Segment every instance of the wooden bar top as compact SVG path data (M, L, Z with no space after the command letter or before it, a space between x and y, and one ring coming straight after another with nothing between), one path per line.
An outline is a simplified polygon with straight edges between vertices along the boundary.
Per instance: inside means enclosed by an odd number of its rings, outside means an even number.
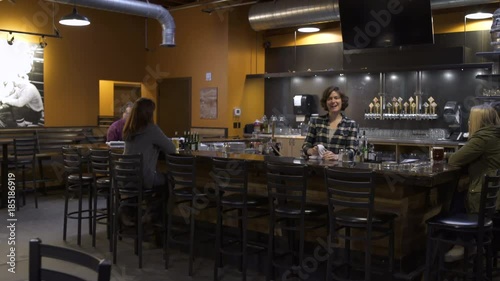
M366 169L371 170L383 176L389 176L405 182L410 182L414 185L432 187L453 180L457 175L459 168L449 165L443 162L422 162L399 164L390 162L386 163L368 163L328 161L312 159L308 159L252 154L243 154L227 153L212 151L194 151L190 152L181 152L191 154L197 157L210 158L217 158L215 157L234 159L239 159L258 162L279 162L289 164L305 164L317 170L326 167L340 167L362 169Z

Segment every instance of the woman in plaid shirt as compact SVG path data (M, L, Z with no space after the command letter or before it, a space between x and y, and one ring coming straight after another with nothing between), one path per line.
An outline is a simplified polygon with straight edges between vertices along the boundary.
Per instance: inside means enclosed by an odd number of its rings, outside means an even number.
M326 160L337 160L339 149L343 148L347 150L356 150L357 147L358 125L354 120L348 118L342 113L348 106L348 97L337 87L331 86L324 90L321 100L321 105L328 113L317 118L311 118L309 125L309 129L302 148L304 152L307 156L320 155L320 151L318 149L318 145L322 145L326 148L325 152L321 151L321 157Z

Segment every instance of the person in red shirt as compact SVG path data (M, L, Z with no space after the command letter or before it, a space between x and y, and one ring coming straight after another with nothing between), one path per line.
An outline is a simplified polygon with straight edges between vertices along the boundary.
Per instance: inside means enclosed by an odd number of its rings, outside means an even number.
M122 114L122 118L112 123L108 129L107 134L107 141L123 141L122 134L123 128L128 117L129 116L133 106L133 102L127 102L121 109Z

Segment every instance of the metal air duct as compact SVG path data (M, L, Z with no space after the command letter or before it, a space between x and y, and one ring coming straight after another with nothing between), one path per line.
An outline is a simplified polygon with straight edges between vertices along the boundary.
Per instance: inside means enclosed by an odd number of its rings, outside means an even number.
M256 31L281 28L304 25L338 21L340 20L339 11L338 0L275 0L275 1L256 4L251 7L249 13L249 21L252 28ZM498 3L498 0L431 0L431 7L433 10L494 3Z
M47 1L56 3L72 5L97 9L145 17L155 19L160 22L162 29L162 41L161 46L174 47L175 45L175 23L172 16L170 14L165 8L159 5L133 0L47 0Z

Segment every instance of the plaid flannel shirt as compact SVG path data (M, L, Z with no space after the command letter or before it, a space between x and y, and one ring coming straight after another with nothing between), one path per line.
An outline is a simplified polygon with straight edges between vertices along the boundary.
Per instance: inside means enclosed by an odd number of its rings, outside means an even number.
M324 145L326 149L338 154L340 148L356 150L358 145L357 137L359 128L357 123L353 120L348 118L341 112L342 119L337 128L334 132L330 132L328 114L320 116L316 118L311 118L309 122L309 128L302 148L305 154L307 154L307 150L319 144Z

